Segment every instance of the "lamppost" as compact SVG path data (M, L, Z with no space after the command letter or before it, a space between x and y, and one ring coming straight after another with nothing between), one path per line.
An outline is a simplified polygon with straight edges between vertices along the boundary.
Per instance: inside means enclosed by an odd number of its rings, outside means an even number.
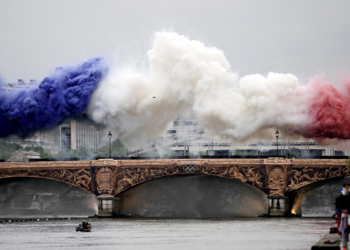
M112 134L109 130L108 139L109 137L109 158L111 158L111 142Z
M278 142L279 132L280 131L276 130L275 134L277 141L277 157L278 155Z

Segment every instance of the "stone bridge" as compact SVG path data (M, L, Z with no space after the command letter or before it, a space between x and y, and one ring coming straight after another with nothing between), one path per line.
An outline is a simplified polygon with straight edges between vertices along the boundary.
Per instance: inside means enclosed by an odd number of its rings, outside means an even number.
M344 160L330 159L297 159L270 158L266 159L162 159L140 160L121 160L105 159L86 161L49 161L27 162L6 162L0 163L0 178L23 177L45 178L70 184L95 194L99 198L102 207L104 200L106 204L120 193L141 183L166 176L189 174L210 175L235 180L246 184L265 193L270 197L284 197L286 193L290 193L302 187L319 181L348 175L349 169Z

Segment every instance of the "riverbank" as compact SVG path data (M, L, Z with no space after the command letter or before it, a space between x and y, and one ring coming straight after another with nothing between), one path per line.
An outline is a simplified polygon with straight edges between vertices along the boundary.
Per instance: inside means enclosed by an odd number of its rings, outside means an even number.
M56 217L54 218L12 218L0 219L0 223L6 223L23 222L41 221L46 221L69 220L75 220L83 218L89 218L87 217L61 217Z

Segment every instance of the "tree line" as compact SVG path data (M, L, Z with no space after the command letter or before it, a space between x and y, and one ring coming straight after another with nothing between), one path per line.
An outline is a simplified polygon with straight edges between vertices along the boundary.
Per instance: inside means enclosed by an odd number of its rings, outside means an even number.
M11 156L13 152L20 150L29 151L33 151L39 153L41 159L55 159L78 158L82 159L95 158L102 158L109 157L109 145L107 144L102 147L94 152L86 147L81 147L76 150L69 148L64 148L56 154L51 153L46 150L41 146L34 145L28 146L22 146L16 143L8 143L0 142L0 160L7 161ZM116 140L111 143L111 156L115 157L124 153L128 150L119 140Z

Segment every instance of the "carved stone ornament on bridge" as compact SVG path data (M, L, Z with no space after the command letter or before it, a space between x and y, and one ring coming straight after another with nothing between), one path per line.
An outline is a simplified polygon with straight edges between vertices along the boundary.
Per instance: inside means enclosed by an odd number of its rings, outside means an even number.
M87 190L91 189L90 188L90 184L92 179L91 177L91 173L85 170L86 169L82 169L78 171L77 170L76 176L77 182L76 180L76 185L81 187Z
M290 173L291 178L290 181L290 185L288 186L288 190L295 190L307 185L311 184L311 183L320 181L333 178L340 177L347 175L348 169L346 166L335 167L331 166L328 168L321 168L306 166L302 166L299 168L293 169Z
M100 195L102 194L106 194L111 195L114 188L114 175L113 171L109 168L108 167L104 167L100 169L99 170L96 175L97 189L97 190Z
M282 193L285 186L284 180L285 178L283 171L284 172L282 167L276 167L269 173L268 178L268 187L270 190L270 195L277 194L283 195L283 193Z
M115 161L111 159L105 160L88 161L54 162L34 162L18 163L6 162L0 163L0 178L23 177L27 177L44 178L63 182L71 184L91 192L97 195L116 195L138 184L157 178L175 175L190 174L199 174L216 176L239 181L258 189L269 195L277 194L281 195L296 190L312 183L324 180L348 175L349 167L346 165L345 160L333 159L329 160L319 159L309 159L305 160L299 159L267 158L269 159L229 159L163 160L142 160L138 161L130 160L123 160Z
M0 177L7 177L5 178L14 177L32 177L50 179L57 181L65 182L87 190L91 190L91 179L92 181L91 173L85 169L75 170L61 169L57 170L45 169L40 170L40 169L34 167L31 169L25 170L7 169L0 172Z
M113 195L116 195L131 187L149 180L165 176L184 174L201 174L222 177L239 181L247 184L264 192L265 192L265 177L266 173L265 169L260 167L259 165L242 167L238 166L227 166L229 167L216 166L201 165L188 164L182 165L170 165L159 168L155 167L144 167L120 168L116 177L115 186L115 191Z
M198 166L194 165L185 165L184 164L183 169L186 173L194 173L198 170Z
M229 179L233 179L247 184L263 191L264 189L265 176L265 172L264 169L263 169L258 166L250 167L246 167L233 166L229 167L206 167L202 169L202 174L211 175L228 178Z
M115 184L116 182L114 195L118 194L123 191L129 188L138 184L155 178L160 178L158 177L173 175L180 174L178 166L174 167L154 168L146 168L141 166L137 168L121 169L115 179L116 179Z

